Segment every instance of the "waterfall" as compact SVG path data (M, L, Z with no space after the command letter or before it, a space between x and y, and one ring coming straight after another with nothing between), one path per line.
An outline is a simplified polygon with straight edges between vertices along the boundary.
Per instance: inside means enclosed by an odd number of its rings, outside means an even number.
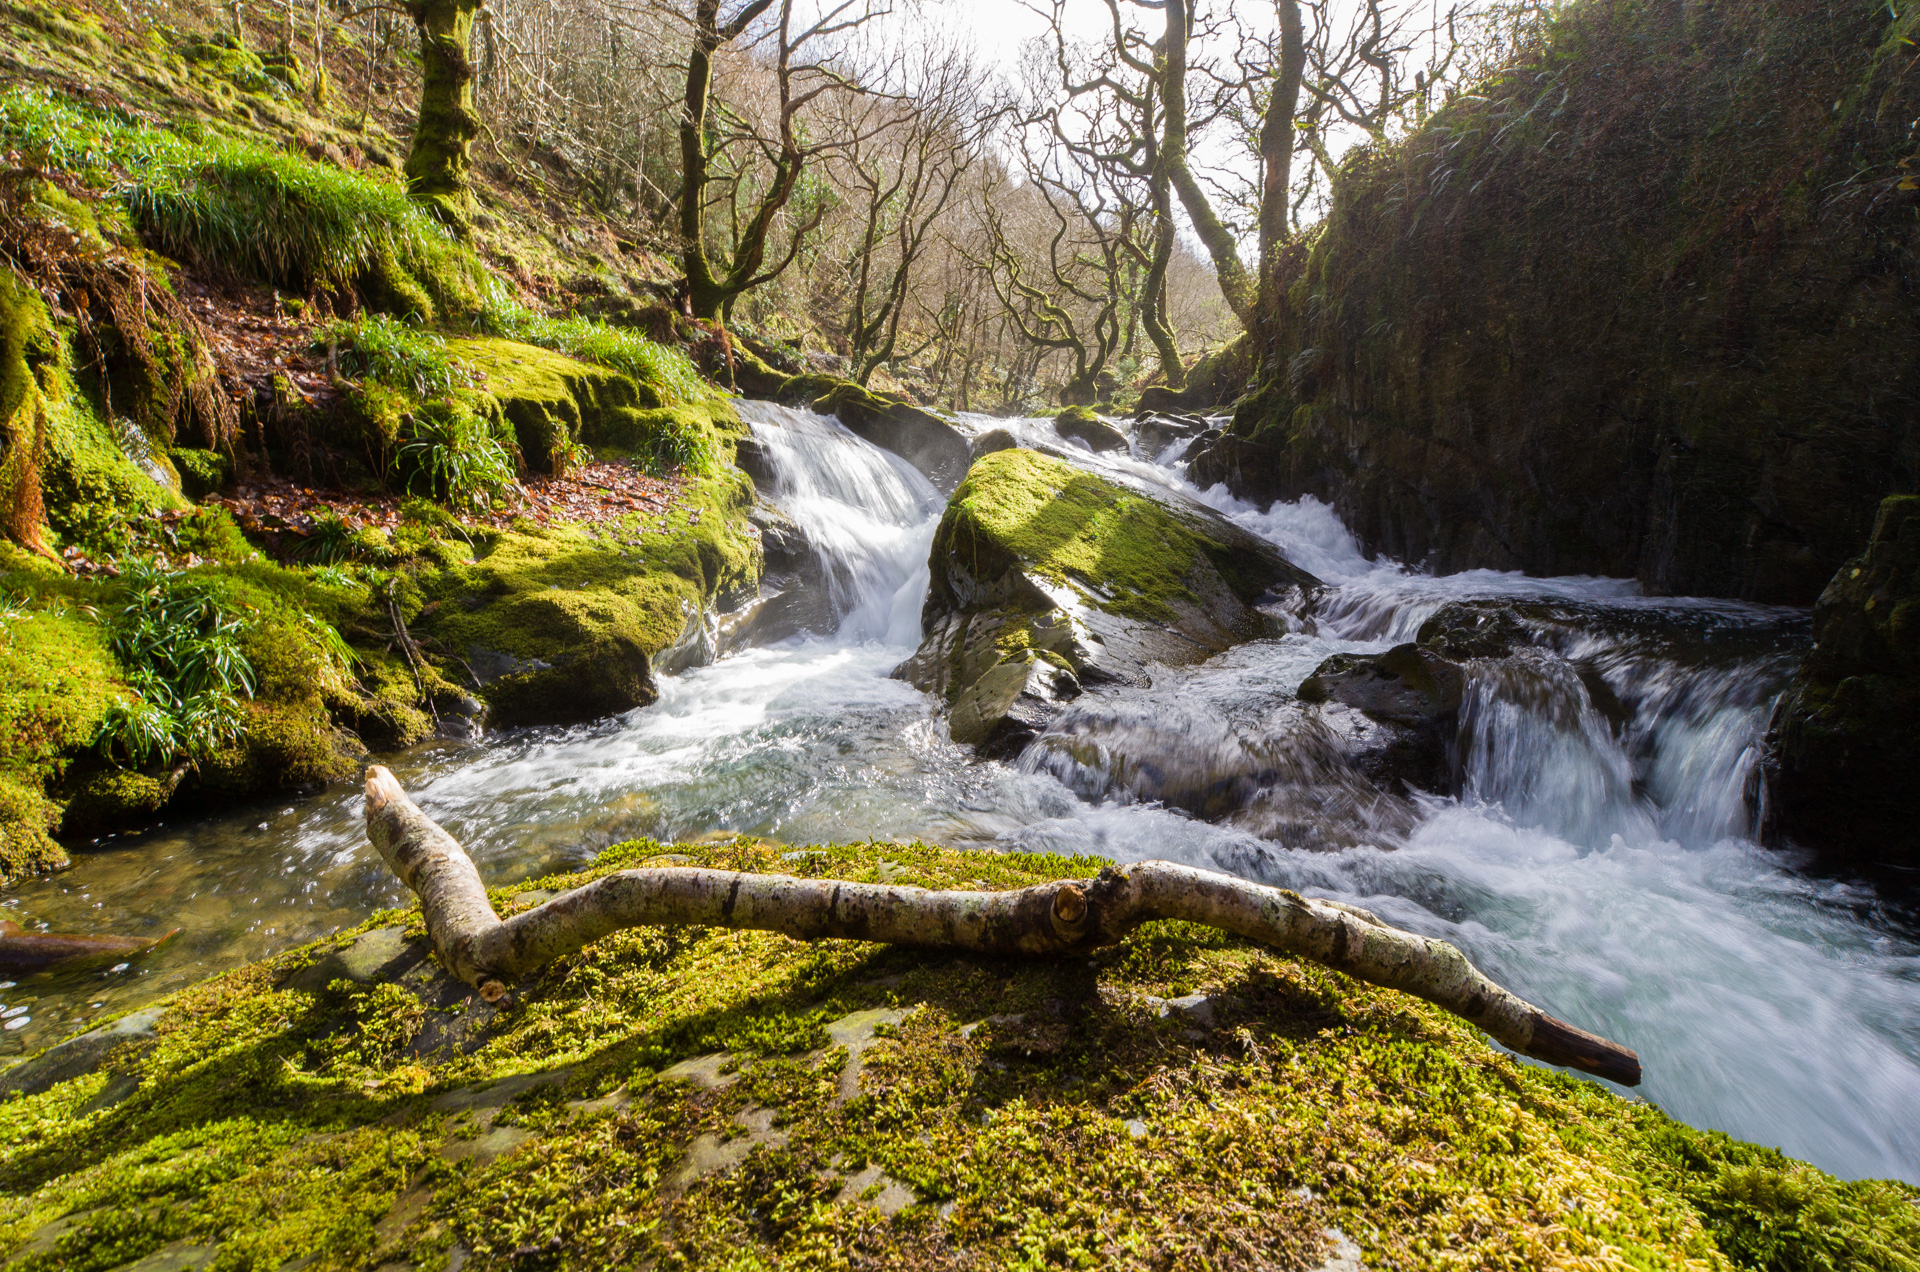
M910 645L918 641L920 605L927 587L927 551L945 501L922 474L905 461L862 440L833 418L762 402L742 402L739 407L775 480L771 499L800 526L820 564L843 641L879 640L891 645Z

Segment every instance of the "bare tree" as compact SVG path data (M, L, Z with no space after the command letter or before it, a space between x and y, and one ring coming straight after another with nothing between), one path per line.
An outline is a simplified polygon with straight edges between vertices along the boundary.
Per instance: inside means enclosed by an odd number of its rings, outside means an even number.
M826 61L832 40L887 12L879 0L839 0L810 24L796 24L794 0L750 0L723 20L721 0L696 0L690 20L692 34L679 132L682 170L679 204L684 271L683 305L690 318L719 322L740 295L777 277L794 259L822 213L791 227L787 251L772 266L767 265L768 243L776 222L792 199L808 163L855 140L845 136L803 142L796 124L801 112L824 93L860 91L857 84ZM753 32L756 22L771 11L770 28L756 33L771 49L770 59L777 97L770 128L761 129L739 112L730 112L731 134L715 125L712 96L715 52ZM719 182L716 159L729 145L749 147L764 162L769 172L747 206L742 206L743 181ZM730 211L730 243L722 245L710 231L709 213L717 201L715 184L723 184Z
M930 54L923 66L911 67L898 44L888 69L898 71L897 92L891 75L872 76L868 85L883 92L842 96L849 117L837 121L839 134L849 139L827 170L853 208L857 230L846 244L836 272L846 281L841 325L847 342L850 376L863 384L896 354L918 266L935 240L934 229L952 205L961 182L983 150L983 131L1000 112L982 95L983 75L965 50L922 43L914 59Z
M1090 404L1099 398L1108 363L1120 345L1129 264L1140 259L1141 205L1119 196L1110 174L1046 132L1037 150L1024 155L1027 184L1016 191L989 186L979 212L986 239L984 254L970 258L990 283L1014 332L1033 349L1058 351L1071 359L1072 367L1060 396L1065 405ZM1014 213L1027 211L1030 224L1018 226Z

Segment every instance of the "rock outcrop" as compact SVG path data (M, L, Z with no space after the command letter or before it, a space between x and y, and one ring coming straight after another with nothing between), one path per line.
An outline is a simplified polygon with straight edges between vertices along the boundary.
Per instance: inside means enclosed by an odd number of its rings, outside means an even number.
M949 702L954 739L995 755L1018 751L1058 709L1090 683L1145 683L1148 665L1195 662L1243 640L1284 630L1288 610L1297 612L1319 584L1266 543L1196 504L1176 507L1035 451L1013 448L980 458L951 499L934 540L922 647L895 673Z
M1866 863L1920 866L1920 799L1914 782L1920 774L1920 495L1883 501L1866 551L1840 569L1820 597L1813 616L1814 645L1776 713L1769 739L1769 821L1773 833L1839 857Z
M772 395L782 403L807 407L820 414L834 416L861 438L910 462L943 494L951 493L964 476L973 458L969 437L949 420L900 397L870 391L850 381L822 374L805 374L785 380Z
M1911 58L1920 12L1912 7L1719 5L1705 22L1688 5L1579 5L1555 21L1521 65L1439 109L1403 143L1354 158L1336 180L1329 213L1276 313L1256 392L1241 400L1233 439L1210 448L1192 471L1261 500L1311 493L1334 504L1368 549L1445 572L1474 567L1638 577L1652 592L1807 605L1864 539L1882 496L1913 491L1920 442L1920 227L1910 122L1920 113L1920 71Z

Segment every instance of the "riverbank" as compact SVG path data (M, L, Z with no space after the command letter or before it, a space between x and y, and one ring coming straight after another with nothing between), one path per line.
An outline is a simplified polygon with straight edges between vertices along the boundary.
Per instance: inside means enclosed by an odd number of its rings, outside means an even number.
M4 1228L16 1268L108 1269L150 1256L269 1268L300 1255L343 1266L818 1266L1072 1265L1299 1265L1357 1255L1368 1268L1430 1267L1436 1254L1470 1267L1628 1261L1642 1267L1909 1267L1920 1224L1913 1188L1840 1183L1777 1154L1689 1128L1592 1085L1513 1061L1426 1005L1179 925L1158 924L1072 965L950 958L744 933L627 932L547 970L496 1011L443 980L407 912L384 911L349 933L209 981L133 1027L107 1067L0 1106ZM622 865L667 862L927 886L994 889L1095 872L1099 860L953 852L893 842L805 850L745 838L707 845L620 844L589 870L504 891L509 910Z

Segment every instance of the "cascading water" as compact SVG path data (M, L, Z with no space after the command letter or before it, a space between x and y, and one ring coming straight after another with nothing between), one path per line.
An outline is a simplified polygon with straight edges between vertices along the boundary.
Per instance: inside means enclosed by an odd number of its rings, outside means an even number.
M1639 1048L1649 1077L1643 1093L1683 1119L1783 1147L1843 1176L1920 1175L1920 944L1870 889L1806 877L1752 842L1744 792L1769 704L1792 662L1802 616L1726 603L1652 600L1618 579L1534 579L1484 570L1437 578L1366 558L1331 511L1311 498L1261 511L1185 482L1180 441L1153 460L1117 454L1076 456L1098 472L1210 503L1331 584L1311 633L1249 643L1127 696L1088 699L1017 765L982 762L949 742L934 703L888 674L917 642L929 543L942 501L915 471L819 416L744 402L778 503L810 541L832 597L832 631L796 637L663 678L656 705L594 726L512 732L481 745L438 743L395 763L425 807L471 845L489 879L506 880L576 863L619 837L738 830L799 842L916 836L936 842L1188 861L1363 904L1395 922L1457 942L1490 972L1552 1011ZM0 914L61 929L138 931L143 922L187 927L181 939L135 966L0 987L0 1004L30 1003L30 1026L0 1036L0 1046L43 1046L84 1021L331 929L402 895L361 841L359 798L343 791L298 806L164 829L86 856L73 872L0 897ZM1550 610L1553 630L1516 657L1472 668L1454 757L1462 794L1446 799L1372 790L1342 771L1293 691L1331 652L1377 652L1407 639L1448 602L1500 597ZM1045 421L990 421L1030 441L1070 450Z

